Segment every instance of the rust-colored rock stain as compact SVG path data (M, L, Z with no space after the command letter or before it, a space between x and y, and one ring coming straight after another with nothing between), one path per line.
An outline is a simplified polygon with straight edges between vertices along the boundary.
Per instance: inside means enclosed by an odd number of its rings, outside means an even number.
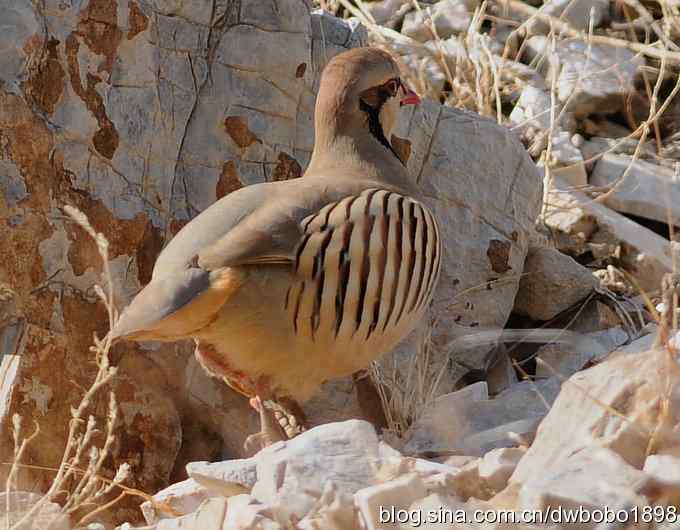
M302 175L302 169L297 160L284 152L280 152L278 156L278 161L274 169L272 176L272 181L280 181L298 178Z
M231 159L223 164L221 173L216 186L216 197L218 200L231 192L241 188L242 186L235 163Z
M493 239L489 242L489 246L487 250L487 256L491 265L492 270L497 273L504 273L512 269L509 264L511 246L511 242Z
M134 37L148 28L148 19L136 2L131 1L129 4L128 25L129 29L127 35L127 40L133 39Z
M93 143L95 148L100 154L108 159L112 158L119 143L119 136L113 124L107 115L102 97L94 87L103 80L88 71L86 75L86 87L82 86L78 55L80 44L78 36L74 33L66 39L66 55L71 85L75 93L79 96L96 119L100 127L93 137Z
M409 140L401 138L395 135L392 135L390 142L395 152L403 164L406 165L411 155L411 143Z
M225 119L224 124L226 132L228 133L230 137L239 148L243 149L251 145L259 140L249 128L246 120L239 116L230 116Z
M55 106L63 93L65 73L59 61L58 40L50 37L44 48L40 48L32 52L40 55L35 62L22 86L23 91L27 99L37 106L47 114L52 116Z

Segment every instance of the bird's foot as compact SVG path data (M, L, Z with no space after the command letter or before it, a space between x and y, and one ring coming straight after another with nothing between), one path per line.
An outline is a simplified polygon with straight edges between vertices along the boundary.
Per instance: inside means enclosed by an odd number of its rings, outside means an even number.
M262 399L259 395L250 399L250 405L259 413L261 428L259 432L249 436L244 443L244 448L248 454L254 454L267 447L277 442L288 439L285 432L276 418L273 411Z
M250 405L259 413L261 426L260 432L251 435L245 440L244 447L247 453L253 454L279 441L285 441L304 431L304 415L299 405L293 399L283 398L278 402L270 399L264 400L259 395L250 399Z
M267 405L271 406L274 415L280 426L284 430L289 440L306 430L305 426L306 420L305 415L301 407L293 398L283 397L275 401L268 401Z
M274 400L270 379L264 376L258 378L254 383L255 397L250 399L250 406L259 413L261 427L260 432L250 436L246 439L244 447L248 453L254 453L279 441L287 440L295 436L304 430L303 424L305 419L303 411L297 402L290 398L284 397Z

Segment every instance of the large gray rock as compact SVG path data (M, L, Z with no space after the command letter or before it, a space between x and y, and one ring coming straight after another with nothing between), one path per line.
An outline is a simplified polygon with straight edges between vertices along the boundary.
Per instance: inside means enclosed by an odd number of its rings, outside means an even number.
M524 266L524 274L520 282L520 286L515 303L515 310L536 320L549 320L590 294L599 283L589 270L579 264L572 258L554 249L538 247L534 247L530 251Z
M605 203L614 210L666 223L670 220L675 224L680 224L680 180L675 177L672 169L660 166L641 160L634 160L630 157L611 154L604 154L595 165L589 182L596 187L608 187L616 184L614 191L605 199Z
M443 344L477 328L502 328L511 312L529 242L540 207L542 190L541 180L535 165L514 135L494 122L470 113L426 102L403 114L393 137L408 138L408 169L422 185L430 206L438 217L444 244L444 264L432 311L437 323L432 334L437 344ZM490 347L451 352L468 366L480 367Z
M0 82L5 83L6 88L20 94L20 82L28 77L31 58L45 39L45 31L44 22L29 2L3 2L2 9L2 19L0 23Z

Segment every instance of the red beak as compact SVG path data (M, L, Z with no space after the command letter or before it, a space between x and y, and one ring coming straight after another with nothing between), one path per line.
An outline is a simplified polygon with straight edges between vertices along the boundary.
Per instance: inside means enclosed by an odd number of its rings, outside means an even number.
M411 89L407 85L402 85L403 91L404 91L404 95L400 101L400 106L417 104L421 101L418 95Z

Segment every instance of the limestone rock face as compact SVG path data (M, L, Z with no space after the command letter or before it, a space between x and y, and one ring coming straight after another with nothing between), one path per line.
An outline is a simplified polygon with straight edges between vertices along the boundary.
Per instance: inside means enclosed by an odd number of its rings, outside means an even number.
M80 2L0 0L0 11L12 30L0 32L0 246L3 250L0 277L15 292L25 325L21 334L0 331L3 348L14 354L7 378L2 381L0 458L5 461L12 450L7 423L15 411L40 422L44 430L29 454L32 464L54 466L61 454L69 411L93 378L94 364L89 348L93 331L103 337L109 324L92 288L102 270L94 243L58 210L65 204L77 206L110 241L111 270L120 308L149 280L156 257L165 244L187 222L220 197L247 184L299 177L307 165L313 145L313 107L320 73L327 60L345 48L366 44L366 32L360 26L311 11L311 1L273 0L154 2L143 0L92 0ZM445 237L444 271L435 302L440 340L478 325L502 326L510 312L541 196L541 183L534 165L510 132L474 115L428 103L402 116L396 142L414 176L430 196ZM121 422L127 428L117 447L118 463L131 460L150 482L132 485L153 492L171 479L182 479L181 462L236 455L255 416L227 389L220 390L219 411L203 395L188 362L191 346L124 344L112 352L120 373L114 389L119 393ZM26 473L25 479L44 487L46 476Z

